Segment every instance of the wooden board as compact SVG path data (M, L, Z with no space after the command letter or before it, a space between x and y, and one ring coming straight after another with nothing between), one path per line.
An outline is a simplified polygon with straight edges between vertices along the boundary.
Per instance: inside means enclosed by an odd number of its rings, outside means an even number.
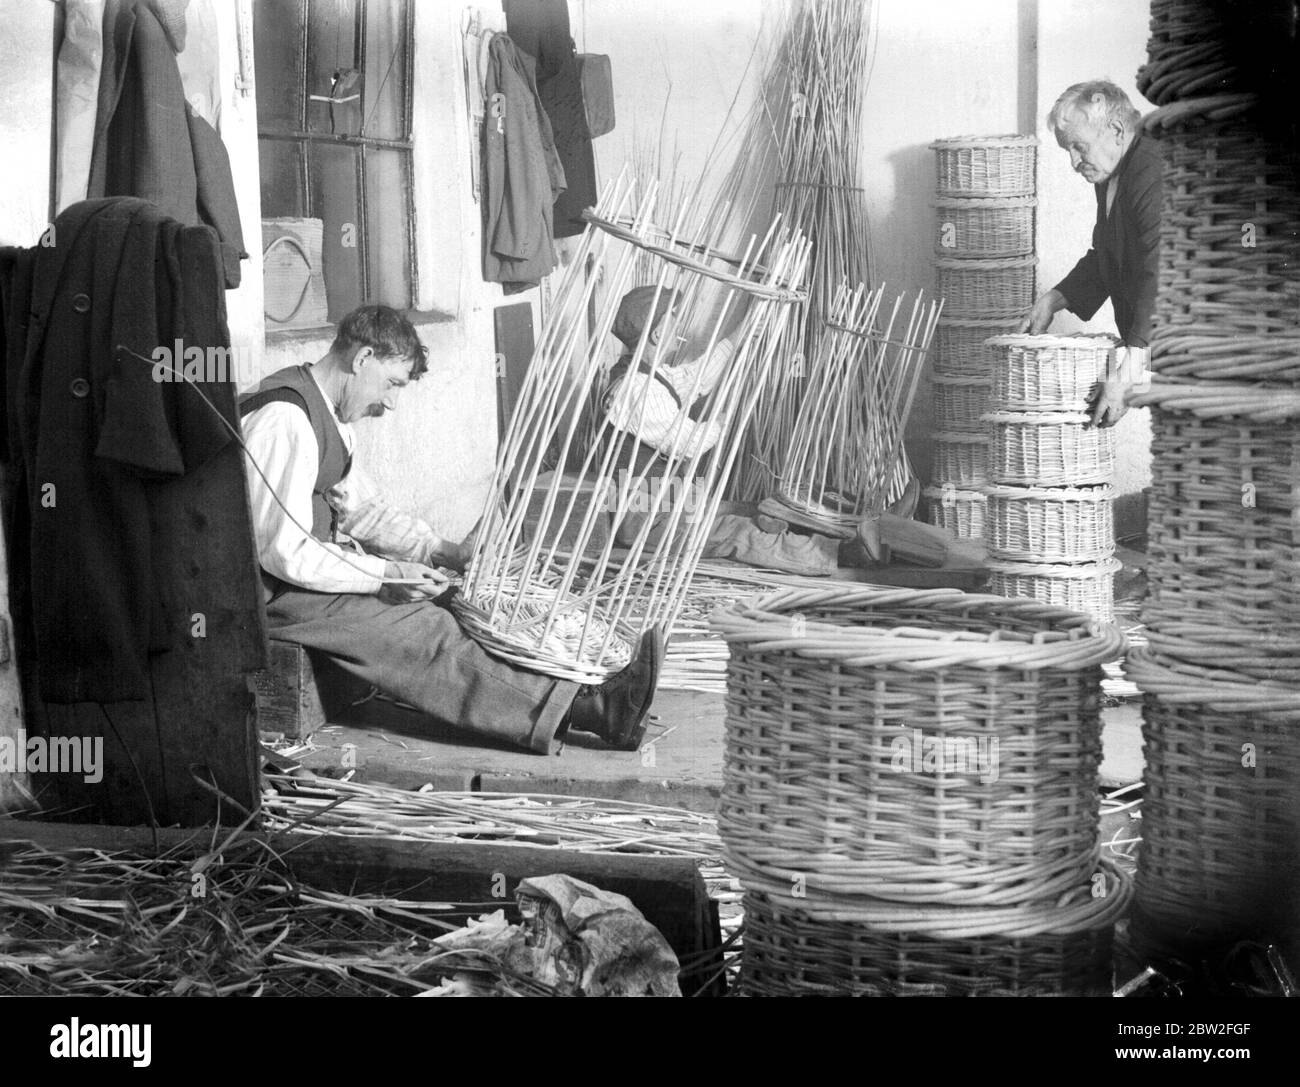
M521 302L496 307L493 314L497 366L498 414L498 442L505 435L534 350L534 328L531 302Z
M24 722L21 691L9 604L8 581L8 566L4 531L0 531L0 742L10 741L16 749L24 738ZM0 771L0 813L26 804L30 795L27 775ZM3 469L0 466L0 493L4 492Z
M716 914L693 859L620 853L592 853L563 849L467 842L432 843L406 839L358 838L290 832L274 836L274 847L297 878L315 888L353 894L391 895L419 901L480 902L512 907L518 882L527 877L563 873L629 898L681 958L702 958L706 963L681 980L684 995L692 995L720 966L720 930ZM0 843L29 841L50 850L88 848L153 855L174 850L201 856L210 849L211 832L110 826L85 826L0 819Z

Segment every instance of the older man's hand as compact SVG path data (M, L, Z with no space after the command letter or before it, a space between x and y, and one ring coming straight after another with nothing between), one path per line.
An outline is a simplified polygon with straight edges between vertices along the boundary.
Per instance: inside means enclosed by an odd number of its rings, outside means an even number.
M386 564L384 577L391 580L382 585L379 593L380 599L387 603L405 603L431 599L438 596L448 588L449 578L441 571L419 563L390 561Z
M1125 395L1130 386L1129 382L1119 377L1096 383L1090 395L1088 408L1091 416L1090 423L1103 428L1113 426L1127 411Z
M1055 313L1068 307L1068 302L1060 292L1054 288L1037 297L1026 317L1018 328L1016 332L1037 335L1047 332Z

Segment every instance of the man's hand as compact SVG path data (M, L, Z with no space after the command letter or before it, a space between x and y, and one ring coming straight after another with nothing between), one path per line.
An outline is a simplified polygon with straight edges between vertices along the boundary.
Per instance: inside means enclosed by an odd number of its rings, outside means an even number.
M1068 307L1068 302L1061 292L1054 288L1037 297L1026 317L1018 328L1016 332L1037 335L1045 333L1057 312Z
M1094 384L1088 403L1088 409L1091 415L1091 424L1102 428L1113 426L1126 412L1125 395L1130 386L1128 382L1120 378L1114 378Z
M448 588L448 577L438 570L419 563L390 561L386 563L384 577L388 579L401 579L411 583L403 584L385 583L380 587L379 598L387 603L404 603L430 599L439 596Z

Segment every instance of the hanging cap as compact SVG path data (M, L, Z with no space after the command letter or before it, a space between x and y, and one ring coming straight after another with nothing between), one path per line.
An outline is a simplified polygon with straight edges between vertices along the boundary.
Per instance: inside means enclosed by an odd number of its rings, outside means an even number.
M650 285L635 287L625 295L620 303L612 328L612 334L631 350L635 348L647 324L655 324L669 313L680 297L675 291ZM651 317L652 306L654 310L653 321Z

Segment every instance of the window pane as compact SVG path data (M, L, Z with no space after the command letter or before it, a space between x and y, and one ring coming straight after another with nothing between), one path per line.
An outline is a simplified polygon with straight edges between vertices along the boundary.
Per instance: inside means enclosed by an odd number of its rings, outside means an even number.
M361 246L364 242L358 219L357 165L359 149L337 144L314 144L311 154L312 216L323 220L323 259L330 319L337 320L364 301L361 278Z
M259 146L262 215L266 218L281 217L303 217L305 205L300 145L294 141L271 139L260 139Z
M404 151L390 150L372 150L366 153L367 230L364 242L370 276L370 301L388 304L398 308L408 308L412 300L408 255L410 168L410 154Z
M367 27L366 41L364 105L365 135L377 138L403 140L409 138L405 89L407 77L406 46L407 3L403 0L369 0L366 7Z
M254 47L258 124L261 131L280 132L299 131L301 122L300 84L302 72L301 39L304 0L259 0L254 6Z
M330 95L335 73L357 67L355 33L357 0L308 0L307 94L326 97ZM331 107L328 101L313 100L309 97L307 105L308 131L331 133ZM349 119L357 113L357 103L338 105L338 133L353 133L357 127Z

